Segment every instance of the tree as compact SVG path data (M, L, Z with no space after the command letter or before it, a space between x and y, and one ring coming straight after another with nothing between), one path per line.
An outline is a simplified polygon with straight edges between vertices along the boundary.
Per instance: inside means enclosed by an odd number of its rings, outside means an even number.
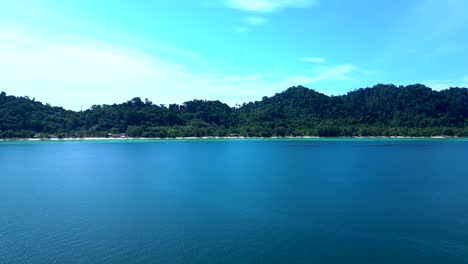
M160 105L154 104L146 98L143 102L138 96L122 104L104 105L94 105L88 110L81 112L70 111L32 100L27 97L16 97L0 92L0 138L27 137L40 133L47 133L68 136L105 136L110 133L123 132L135 137L215 136L234 135L267 137L274 136L288 136L317 135L326 137L333 136L431 136L435 135L464 136L468 135L468 88L452 88L440 91L435 91L420 84L405 86L386 85L380 84L373 87L358 89L341 96L328 96L301 86L293 87L269 97L263 97L261 101L246 103L232 107L219 101L193 100L180 104Z

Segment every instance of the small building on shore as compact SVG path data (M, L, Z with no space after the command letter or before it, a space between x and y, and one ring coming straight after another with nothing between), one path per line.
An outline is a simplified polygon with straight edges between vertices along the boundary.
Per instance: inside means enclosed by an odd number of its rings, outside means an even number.
M111 137L114 138L127 138L127 137L126 133L115 133L117 134L112 134Z
M50 139L58 139L59 137L55 134L49 134L48 137Z

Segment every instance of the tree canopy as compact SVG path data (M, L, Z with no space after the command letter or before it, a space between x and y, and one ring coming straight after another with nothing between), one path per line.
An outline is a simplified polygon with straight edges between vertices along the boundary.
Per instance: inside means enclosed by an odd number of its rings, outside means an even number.
M292 136L434 136L438 135L455 136L468 136L468 88L452 88L440 91L436 91L420 84L401 86L379 84L370 88L362 88L340 96L329 96L301 86L293 87L269 97L237 107L232 107L219 101L195 100L167 106L154 104L147 99L142 100L138 96L124 103L109 105L95 105L85 111L72 111L42 103L27 97L19 97L8 95L3 91L0 95L0 138L25 138L37 136L47 137L53 134L59 137L83 137L90 136L105 137L110 134L124 133L132 137L162 137L242 136L253 137Z

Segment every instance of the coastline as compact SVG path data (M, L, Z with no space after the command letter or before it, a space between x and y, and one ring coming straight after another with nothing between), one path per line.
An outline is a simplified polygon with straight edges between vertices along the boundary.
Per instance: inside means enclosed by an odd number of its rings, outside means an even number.
M68 141L134 141L138 140L142 141L147 140L212 140L233 140L240 139L238 140L261 139L281 140L288 139L318 139L322 140L331 139L337 140L358 139L436 139L440 140L449 139L468 139L467 137L443 136L419 137L395 136L366 136L344 137L329 137L307 136L297 136L275 137L244 137L240 136L236 137L228 136L226 137L186 137L164 138L145 138L135 137L117 138L95 137L73 138L44 138L40 139L36 138L20 138L0 139L0 142L9 141L17 141L40 142L44 141L46 142L55 141L53 142Z

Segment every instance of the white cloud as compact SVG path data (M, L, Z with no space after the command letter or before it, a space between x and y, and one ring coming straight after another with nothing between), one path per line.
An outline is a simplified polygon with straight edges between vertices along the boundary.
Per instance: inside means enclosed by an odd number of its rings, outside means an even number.
M268 22L267 21L265 18L256 16L249 16L251 17L247 17L242 20L243 24L244 25L234 27L234 31L237 33L245 33L251 31L251 27L255 26L259 26L264 24Z
M314 68L309 74L289 76L283 76L276 74L226 75L204 71L184 64L173 63L159 56L134 47L75 36L68 36L49 34L39 34L7 28L0 26L0 88L9 94L20 96L27 95L38 100L71 109L89 108L92 104L110 104L124 102L136 96L150 99L156 103L180 103L194 99L220 100L232 105L248 101L257 100L263 96L282 91L293 85L309 85L324 81L341 81L351 79L350 74L357 69L352 65L342 65Z
M316 57L305 57L297 59L300 61L309 62L321 63L325 62L325 59L324 58Z
M265 13L274 12L281 9L290 8L304 8L313 6L317 4L319 0L226 0L226 4L231 8L238 9L243 11Z
M461 79L456 78L459 80L429 80L422 83L423 84L433 89L438 91L446 89L453 87L468 87L468 78L459 78ZM409 84L418 83L416 82L411 82L413 83L409 83Z
M246 17L243 21L248 24L251 25L261 25L266 23L267 21L266 19L262 17L250 16L251 17Z
M238 27L234 27L234 31L237 33L245 33L250 31L250 28L249 27L241 26L236 26Z
M356 66L349 64L344 64L340 65L319 67L314 68L311 75L307 75L291 76L284 79L283 82L284 84L288 83L292 83L305 85L312 84L322 81L328 80L329 81L346 81L352 79L350 74L354 72L358 69Z

